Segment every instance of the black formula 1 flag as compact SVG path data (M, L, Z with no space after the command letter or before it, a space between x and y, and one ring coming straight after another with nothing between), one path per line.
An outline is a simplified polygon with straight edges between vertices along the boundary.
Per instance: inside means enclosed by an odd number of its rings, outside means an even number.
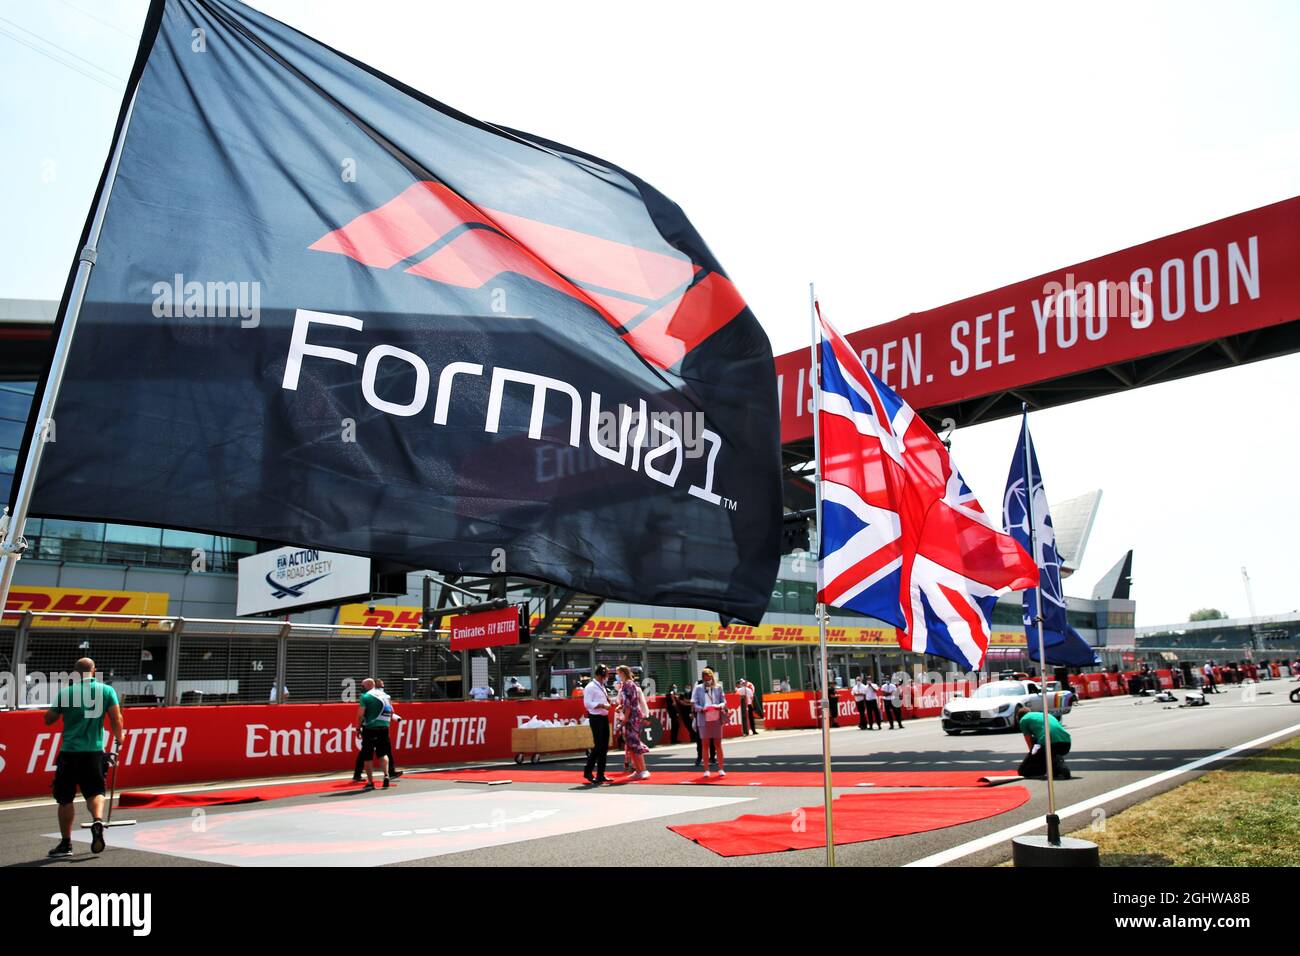
M57 441L46 450L32 513L199 530L369 555L411 567L480 574L500 570L618 599L708 609L756 623L768 603L778 563L781 508L775 371L766 335L680 208L639 178L605 161L541 138L474 120L238 2L167 0L153 5L132 80L136 94L102 237L55 415Z

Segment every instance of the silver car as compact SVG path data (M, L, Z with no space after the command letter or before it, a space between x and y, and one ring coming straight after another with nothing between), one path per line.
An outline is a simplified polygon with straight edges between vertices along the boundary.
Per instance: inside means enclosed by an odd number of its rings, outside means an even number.
M1015 729L1021 714L1029 710L1042 711L1043 697L1038 682L1031 680L999 680L981 686L969 697L954 697L942 709L942 727L947 734L954 735L966 731ZM1060 690L1057 681L1047 683L1048 704L1049 712L1060 719L1071 710L1074 702L1074 692Z

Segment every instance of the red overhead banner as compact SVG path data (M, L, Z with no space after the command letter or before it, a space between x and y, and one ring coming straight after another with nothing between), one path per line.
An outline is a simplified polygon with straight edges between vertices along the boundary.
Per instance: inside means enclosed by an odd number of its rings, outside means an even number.
M948 404L1300 319L1300 196L1055 271L993 291L847 335L865 364L916 409ZM812 436L808 347L777 357L783 444ZM831 304L831 317L846 326L854 320Z
M450 648L454 651L517 644L519 639L519 608L511 606L499 610L460 615L450 619Z

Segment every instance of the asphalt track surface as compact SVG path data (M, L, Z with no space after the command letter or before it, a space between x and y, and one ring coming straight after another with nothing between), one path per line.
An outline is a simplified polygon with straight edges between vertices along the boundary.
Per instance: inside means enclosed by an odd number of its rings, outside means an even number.
M385 863L404 866L624 866L631 846L641 866L819 866L825 862L824 848L725 859L666 829L671 824L729 820L743 813L787 813L821 803L820 788L714 787L645 784L594 789L582 785L578 761L546 761L541 767L573 769L575 784L514 784L492 787L405 778L390 791L314 795L243 806L121 811L116 816L138 819L138 826L109 830L109 850L95 857L83 841L72 859L46 860L56 827L53 802L26 801L0 805L0 865L79 868L238 864L269 866ZM1057 809L1085 802L1217 753L1285 730L1273 743L1300 733L1300 706L1288 702L1291 681L1272 681L1250 690L1230 688L1203 708L1177 708L1147 699L1122 698L1083 702L1065 721L1075 741L1069 763L1075 779L1057 782ZM862 731L847 725L831 732L834 769L843 771L1012 770L1024 754L1023 738L1010 733L945 736L934 718L911 722L902 730ZM839 866L897 866L916 862L1023 822L1042 819L1047 809L1046 782L1024 781L1032 799L1019 809L988 819L935 831L836 847ZM820 731L784 731L727 741L727 766L730 771L805 771L820 785ZM1232 767L1231 758L1101 803L1100 810L1109 815L1217 767ZM680 745L651 752L650 770L690 770L694 747ZM1002 838L992 846L943 862L955 866L991 865L1009 858L1009 843ZM458 832L412 839L403 828L490 820L494 827L451 827ZM1093 824L1098 812L1091 808L1063 821L1066 831ZM846 788L854 792L887 792L886 788ZM619 767L621 754L611 754L611 774Z

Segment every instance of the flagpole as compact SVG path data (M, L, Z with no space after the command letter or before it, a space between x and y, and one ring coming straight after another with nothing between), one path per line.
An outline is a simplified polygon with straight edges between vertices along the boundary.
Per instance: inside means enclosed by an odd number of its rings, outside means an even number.
M818 626L821 667L821 688L823 696L822 717L822 736L824 783L824 810L826 834L826 866L835 867L832 810L833 793L830 748L830 707L834 705L829 680L826 622L827 615L825 606L820 600L824 585L821 558L822 512L823 508L820 466L820 437L819 416L821 403L820 388L819 333L814 284L809 282L810 313L812 332L810 378L814 401L813 419L814 451L813 460L817 539L816 581L818 600L815 609Z
M1042 582L1035 589L1040 678L1039 682L1043 709L1044 743L1047 772L1048 794L1048 813L1046 818L1049 844L1058 847L1061 843L1059 820L1056 811L1048 697L1044 640L1042 600ZM1031 440L1027 420L1027 403L1022 403L1022 426L1024 434L1024 463L1026 487L1026 510L1033 561L1038 565L1038 541L1033 507L1034 489L1034 474L1032 469Z
M7 514L7 532L0 539L0 615L5 608L17 564L27 546L24 531L44 449L54 429L53 413L66 367L72 339L84 299L91 271L95 263L107 207L119 167L124 143L136 100L137 85L131 96L119 134L113 146L104 186L95 209L85 245L79 254L77 268L35 417L30 441L26 450L23 470L18 482L13 514Z

